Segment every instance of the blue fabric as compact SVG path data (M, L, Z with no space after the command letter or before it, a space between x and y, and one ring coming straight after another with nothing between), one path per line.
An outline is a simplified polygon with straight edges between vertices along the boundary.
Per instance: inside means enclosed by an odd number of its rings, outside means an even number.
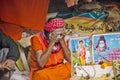
M109 15L107 13L101 12L92 11L92 12L79 13L73 12L63 13L59 13L55 16L58 17L63 18L64 19L74 17L86 17L100 20L105 18Z

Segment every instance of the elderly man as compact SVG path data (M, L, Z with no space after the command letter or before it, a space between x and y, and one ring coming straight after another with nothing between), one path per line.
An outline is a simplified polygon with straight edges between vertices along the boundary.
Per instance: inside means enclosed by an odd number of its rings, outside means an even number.
M32 51L33 51L31 54L30 58L31 64L31 80L70 80L70 76L71 72L70 73L71 63L70 65L71 59L71 54L69 49L68 49L64 40L64 28L65 24L63 19L61 18L56 18L52 19L45 24L45 26L44 31L41 32L35 35L31 38L32 47ZM64 58L66 61L67 59L67 63L63 63Z

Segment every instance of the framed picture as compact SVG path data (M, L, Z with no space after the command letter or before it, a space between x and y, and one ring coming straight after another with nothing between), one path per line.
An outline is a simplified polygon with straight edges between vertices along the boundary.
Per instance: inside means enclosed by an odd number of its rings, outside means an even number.
M92 51L93 55L92 53L93 57L93 61L97 64L103 63L105 61L113 61L119 59L120 59L120 33L107 33L105 34L94 34L92 37Z
M69 47L72 54L72 66L75 67L81 65L82 66L89 65L91 60L91 52L90 54L91 50L90 52L91 48L90 50L91 46L91 42L89 37L76 37L78 38L74 37L72 38L70 38L69 43Z

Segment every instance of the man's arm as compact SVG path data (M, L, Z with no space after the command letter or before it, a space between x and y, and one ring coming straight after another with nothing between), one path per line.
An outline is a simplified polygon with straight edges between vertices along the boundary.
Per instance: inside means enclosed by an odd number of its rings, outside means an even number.
M43 68L48 61L49 58L51 53L52 53L52 50L55 43L56 42L52 41L47 48L48 49L44 52L41 50L39 50L35 51L36 56L38 64L39 64L39 67Z
M17 44L14 42L16 41L14 41L8 36L1 32L0 34L2 39L1 40L2 45L0 46L3 48L9 48L9 51L7 55L7 59L11 59L15 61L19 58L20 55Z
M53 47L56 41L56 39L52 39L49 44L46 50L47 51L43 51L41 45L42 47L40 40L39 42L39 38L35 36L31 38L32 50L33 48L36 58L37 62L39 66L39 67L43 68L47 62L50 56L50 55L52 52ZM37 49L36 50L36 48L37 48Z
M18 58L20 55L17 45L11 38L6 35L0 30L0 47L3 48L9 48L9 52L7 54L6 60L4 62L0 63L1 64L1 68L4 68L10 70L13 66L14 68L15 62Z
M64 38L61 38L60 41L60 43L64 52L65 59L69 62L71 62L71 53L67 46L66 45L65 40L64 42Z

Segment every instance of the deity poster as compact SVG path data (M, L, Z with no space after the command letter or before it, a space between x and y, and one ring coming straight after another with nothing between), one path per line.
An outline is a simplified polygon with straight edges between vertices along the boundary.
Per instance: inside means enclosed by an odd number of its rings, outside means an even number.
M78 37L76 38L70 38L69 44L70 46L69 47L71 51L72 55L72 63L73 67L81 65L84 66L89 64L90 62L90 58L91 52L90 54L91 50L90 52L91 45L90 47L91 43L90 38L88 37Z
M107 33L105 34L96 34L92 36L92 51L93 55L92 53L93 57L93 61L97 64L103 63L105 61L114 61L118 59L120 59L120 33Z

